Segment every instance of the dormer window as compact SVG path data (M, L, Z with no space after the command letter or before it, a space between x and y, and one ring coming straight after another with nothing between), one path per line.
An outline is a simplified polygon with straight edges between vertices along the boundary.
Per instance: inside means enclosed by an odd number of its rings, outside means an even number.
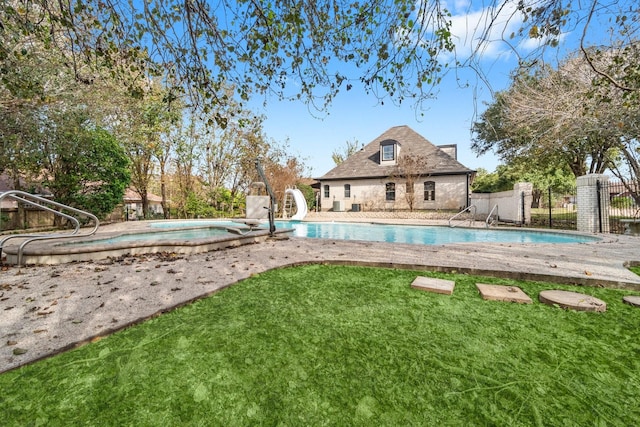
M389 144L387 145L383 145L382 148L382 160L385 161L393 161L395 158L395 148L393 144Z
M380 155L381 163L391 162L395 162L398 156L399 144L394 140L384 140L380 145Z

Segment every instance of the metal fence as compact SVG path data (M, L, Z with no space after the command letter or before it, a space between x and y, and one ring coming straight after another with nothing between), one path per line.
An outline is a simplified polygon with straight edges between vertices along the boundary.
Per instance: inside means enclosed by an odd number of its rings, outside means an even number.
M561 189L549 187L541 190L535 188L531 212L531 226L555 229L577 230L577 192L575 187ZM625 230L625 220L633 219L640 220L640 207L634 197L634 191L628 191L636 189L632 184L627 186L619 182L603 182L598 187L599 195L598 200L609 200L601 206L602 213L601 218L607 218L603 209L608 209L609 227L602 224L601 231L617 234L623 234Z

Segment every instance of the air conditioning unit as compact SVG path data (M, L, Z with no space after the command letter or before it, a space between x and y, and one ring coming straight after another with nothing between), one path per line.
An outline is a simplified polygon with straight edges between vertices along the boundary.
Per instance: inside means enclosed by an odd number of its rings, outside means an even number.
M333 211L336 212L343 212L344 210L344 202L342 201L334 201L333 204Z

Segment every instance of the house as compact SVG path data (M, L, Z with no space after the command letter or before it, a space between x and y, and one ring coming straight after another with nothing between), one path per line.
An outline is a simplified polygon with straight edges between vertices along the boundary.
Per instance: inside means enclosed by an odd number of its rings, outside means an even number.
M457 210L468 206L471 181L476 172L457 162L457 145L436 146L407 126L397 126L388 130L318 179L321 187L320 201L322 211L362 210L447 209Z
M125 220L134 220L144 217L143 212L142 199L138 193L131 188L127 188L123 197L125 213ZM163 216L162 199L161 197L151 193L147 193L148 206L149 214L152 216Z

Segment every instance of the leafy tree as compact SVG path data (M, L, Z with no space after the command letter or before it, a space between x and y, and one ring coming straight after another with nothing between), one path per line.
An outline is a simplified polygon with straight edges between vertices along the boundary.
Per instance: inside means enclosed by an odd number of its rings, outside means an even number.
M109 214L121 202L130 178L128 167L128 161L119 143L113 136L103 129L93 127L82 113L67 112L59 116L50 118L41 136L43 157L42 170L45 176L43 184L50 190L58 202L88 211L99 217Z
M244 194L255 174L255 159L266 155L272 143L268 142L262 128L264 118L253 116L249 111L239 110L235 118L227 124L226 128L210 133L203 138L206 152L205 174L210 189L210 198L214 204L220 204L223 200L219 190L226 187L231 191L230 201L234 201L239 194ZM225 202L226 206L233 212L234 207L233 203L229 204Z
M609 167L619 145L619 139L598 118L598 114L608 107L595 102L593 96L593 74L580 59L570 59L562 64L558 71L545 66L538 68L535 73L517 75L508 91L500 93L494 102L481 117L481 121L473 126L477 136L472 147L479 155L493 148L505 161L527 160L569 167L576 177L589 173L601 173Z
M637 56L622 58L616 50L593 51L589 63L581 56L572 57L562 62L557 70L545 65L538 68L532 73L521 73L516 76L509 90L498 94L493 104L489 106L474 128L477 136L472 147L479 154L493 149L505 162L526 162L563 169L568 166L576 177L589 173L602 173L608 169L625 182L639 180L636 171L640 171L638 152L640 105L637 93L631 88L629 70L634 68ZM611 70L617 76L626 75L627 90L621 88L594 71L593 65ZM628 190L633 191L634 186L630 184ZM637 84L640 89L640 78Z
M169 74L169 79L192 97L211 107L226 103L225 85L232 85L244 100L253 91L273 91L282 97L305 98L312 102L319 97L328 102L340 89L349 90L355 82L362 84L366 90L377 94L386 93L400 101L406 98L427 98L430 86L437 81L444 68L437 60L438 52L452 50L449 13L438 1L419 4L406 0L381 0L370 2L297 0L286 3L255 0L209 2L205 0L151 0L139 3L114 0L94 0L70 3L49 1L3 0L3 19L10 20L15 31L30 31L36 37L50 44L60 43L68 47L69 64L76 70L83 64L96 64L112 69L113 73L125 77L134 93L144 86L141 82L133 83L130 79L134 73ZM344 63L357 65L357 74L344 74ZM290 95L286 90L290 80L295 80L300 90ZM216 112L214 117L222 124L228 118Z
M600 15L609 18L607 31L612 37L611 46L618 45L623 52L638 30L638 5L636 0L571 2L567 0L538 0L530 2L509 0L489 0L479 12L488 28L479 28L472 55L457 62L446 60L455 49L450 10L444 0L375 0L366 2L347 0L330 1L300 0L277 2L266 0L211 1L203 0L149 0L142 2L118 0L91 0L80 2L58 2L51 0L0 0L0 22L4 22L0 49L0 60L14 54L16 41L26 34L48 48L57 47L78 82L92 83L92 69L105 68L122 81L133 95L142 97L148 76L165 76L170 84L215 113L210 118L224 125L229 117L216 110L216 106L225 105L230 97L225 89L231 85L243 100L253 92L272 92L283 98L301 98L313 104L320 99L320 109L340 91L350 90L356 83L380 99L390 98L396 102L428 99L433 93L432 88L452 65L477 65L486 44L492 42L492 28L505 36L505 43L515 48L536 40L541 49L521 56L522 63L532 63L541 57L548 46L556 47L568 30L582 35L581 46L588 46L605 32L595 22ZM608 72L594 63L593 69L622 87L628 82L627 76ZM30 55L30 46L24 46L25 53Z
M568 168L559 168L554 165L528 162L519 162L515 161L505 165L498 165L495 172L490 173L482 168L478 169L477 174L472 184L472 191L479 193L489 193L512 190L514 185L519 182L529 182L533 184L533 192L532 207L538 207L541 197L548 188L551 187L559 191L570 191L575 185L575 178Z
M174 139L171 133L179 119L181 111L179 103L173 102L164 89L157 83L151 82L146 89L145 95L142 99L128 98L121 98L119 106L109 118L114 131L122 142L131 164L131 185L142 200L142 205L145 218L148 214L148 196L151 178L157 170L160 174L161 183L165 180L166 169ZM163 203L166 208L166 195L163 194Z
M175 146L175 156L173 164L174 168L174 185L176 189L173 193L173 204L180 217L187 217L188 203L189 198L196 194L197 188L197 180L194 176L197 160L200 156L198 145L198 134L194 121L191 121L186 128L181 131L178 135Z
M517 181L514 181L511 176L507 176L503 173L501 173L504 166L499 165L494 172L489 172L483 168L479 168L476 173L476 175L471 186L472 191L476 193L491 193L510 190Z
M296 186L303 194L309 210L315 209L316 205L316 194L313 188L309 185L298 182Z
M344 146L339 149L334 150L332 154L332 159L336 165L340 164L349 157L363 147L354 139L352 140L347 140Z
M286 189L295 187L298 182L306 175L307 168L303 160L291 154L291 152L287 144L279 146L272 142L272 144L266 158L260 159L263 169L276 198L276 202L280 208L284 208L284 198ZM261 181L254 170L252 181Z

